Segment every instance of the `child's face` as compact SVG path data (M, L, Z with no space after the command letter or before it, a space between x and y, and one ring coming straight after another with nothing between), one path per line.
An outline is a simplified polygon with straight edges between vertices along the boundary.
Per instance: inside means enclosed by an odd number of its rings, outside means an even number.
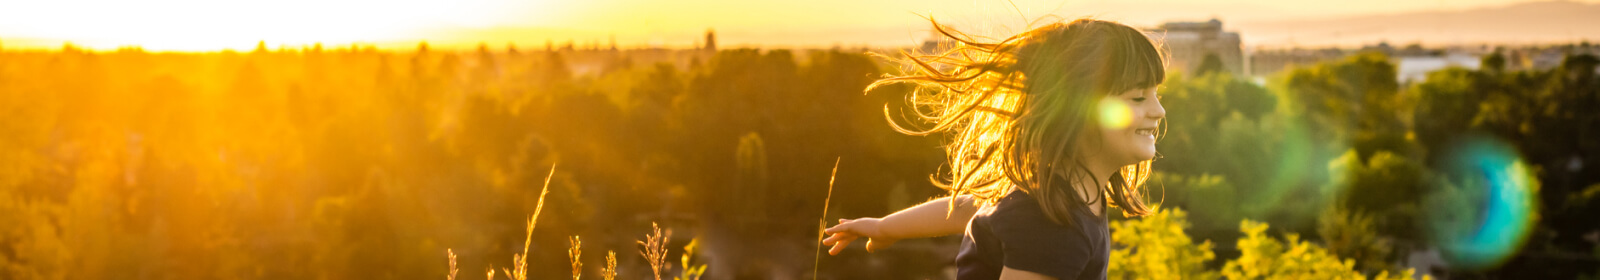
M1165 116L1165 111L1159 101L1154 88L1131 90L1120 94L1103 96L1098 105L1102 139L1100 155L1109 163L1118 166L1129 165L1154 158L1156 154L1155 137L1159 123Z

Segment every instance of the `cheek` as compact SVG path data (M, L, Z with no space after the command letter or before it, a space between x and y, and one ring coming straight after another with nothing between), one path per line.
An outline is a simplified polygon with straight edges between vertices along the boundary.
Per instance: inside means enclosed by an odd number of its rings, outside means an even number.
M1125 150L1134 146L1134 136L1131 128L1124 127L1122 128L1103 128L1101 131L1101 137L1099 137L1106 147L1121 150Z
M1097 104L1098 118L1101 126L1107 130L1119 130L1127 128L1131 125L1134 114L1134 108L1120 99L1109 97L1101 99Z

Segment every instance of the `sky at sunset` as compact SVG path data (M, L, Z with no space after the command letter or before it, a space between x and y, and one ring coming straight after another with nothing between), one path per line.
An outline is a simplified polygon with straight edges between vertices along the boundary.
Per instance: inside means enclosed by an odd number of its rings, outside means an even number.
M708 29L717 30L720 45L784 47L871 46L911 45L927 37L927 24L918 15L927 15L977 33L997 34L1018 31L1031 19L1050 14L1072 17L1090 15L1147 27L1171 20L1203 20L1215 17L1231 22L1316 19L1411 12L1477 9L1529 2L1521 0L1390 1L1386 0L1304 1L1235 0L1015 1L932 0L928 1L861 1L839 0L780 1L681 0L675 1L611 0L568 1L548 0L291 0L269 1L205 0L54 0L48 1L0 0L0 48L58 47L64 42L101 50L136 44L152 50L191 50L250 49L263 40L270 46L301 46L319 42L332 45L368 43L384 46L413 46L422 39L443 47L469 47L482 41L498 47L508 43L530 47L543 47L548 40L560 45L570 40L579 46L608 43L614 39L621 46L693 47ZM1597 4L1600 0L1579 1Z

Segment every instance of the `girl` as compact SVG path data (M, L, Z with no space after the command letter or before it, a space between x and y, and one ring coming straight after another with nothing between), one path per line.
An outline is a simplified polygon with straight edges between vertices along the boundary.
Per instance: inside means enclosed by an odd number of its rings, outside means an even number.
M910 96L921 117L932 126L924 130L908 129L891 120L891 126L903 133L917 136L949 131L952 138L945 146L950 168L935 184L951 191L952 196L908 208L881 218L841 219L840 224L826 230L831 254L836 254L855 239L866 236L868 252L882 248L900 239L939 236L965 232L956 261L959 279L1105 279L1110 247L1105 207L1118 207L1127 217L1149 214L1141 189L1156 153L1155 144L1165 114L1154 89L1165 77L1163 56L1151 40L1138 30L1119 23L1082 18L1066 23L1057 22L992 43L982 43L932 22L939 33L962 44L941 55L909 56L899 61L914 68L910 74L879 79L866 89L888 84L909 82L920 86Z

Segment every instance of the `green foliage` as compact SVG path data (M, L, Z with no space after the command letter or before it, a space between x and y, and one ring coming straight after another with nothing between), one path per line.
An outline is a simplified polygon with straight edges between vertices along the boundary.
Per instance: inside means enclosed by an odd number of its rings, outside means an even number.
M1223 72L1187 78L1177 75L1169 75L1161 90L1163 106L1167 108L1169 121L1178 121L1183 123L1173 123L1172 128L1191 127L1204 128L1215 127L1219 121L1234 112L1239 112L1252 120L1272 111L1277 103L1277 98L1268 90L1245 79Z
M1381 151L1364 160L1353 149L1329 163L1330 172L1336 176L1330 189L1338 191L1339 195L1334 208L1343 208L1362 213L1373 213L1381 232L1393 236L1414 241L1418 236L1411 233L1418 226L1416 222L1419 218L1419 203L1425 194L1428 184L1428 171L1420 162L1385 151Z
M1220 73L1227 72L1219 56L1214 53L1206 53L1200 64L1195 68L1193 76L1203 76L1214 73Z
M1574 192L1571 196L1567 197L1565 203L1561 205L1565 208L1580 208L1600 206L1600 183L1589 186L1580 191Z
M1486 70L1493 72L1502 72L1505 70L1506 62L1506 57L1498 50L1481 58L1481 66Z
M1192 225L1201 232L1232 231L1236 221L1242 219L1238 200L1239 196L1234 185L1221 176L1208 174L1192 176L1162 172L1153 172L1146 183L1152 194L1159 193L1165 196L1151 199L1161 199L1161 208L1173 208L1177 211L1173 206L1181 206L1197 214L1193 215L1183 214L1184 221Z
M1247 190L1266 184L1272 172L1261 172L1262 167L1278 166L1286 163L1274 162L1291 151L1281 149L1298 142L1283 139L1297 135L1281 133L1290 121L1271 113L1278 100L1264 88L1226 73L1218 73L1190 79L1175 75L1169 76L1162 89L1162 103L1168 113L1166 130L1157 145L1162 156L1158 163L1159 169L1172 173L1191 174L1214 174L1223 176ZM1218 158L1229 158L1229 161L1214 161Z
M1291 70L1287 77L1285 93L1290 111L1307 116L1315 125L1317 138L1339 140L1353 138L1356 132L1380 132L1397 130L1401 124L1395 114L1403 111L1398 101L1399 85L1396 79L1396 67L1383 53L1364 53L1348 57L1336 63L1327 63Z
M1428 147L1442 147L1455 136L1475 126L1480 122L1477 118L1485 94L1484 89L1492 86L1485 83L1489 78L1477 72L1461 68L1449 68L1429 73L1426 80L1411 87L1410 91L1419 97L1413 114L1414 132L1420 143Z
M1539 189L1538 202L1546 206L1538 212L1539 231L1552 232L1547 243L1522 249L1557 254L1577 253L1572 249L1592 244L1577 237L1593 229L1594 207L1565 207L1584 196L1584 187L1600 180L1594 164L1577 164L1600 150L1600 141L1593 141L1600 132L1600 120L1592 111L1600 102L1600 76L1593 71L1600 62L1593 55L1574 52L1566 57L1560 66L1550 69L1527 69L1512 71L1495 66L1498 54L1484 57L1485 69L1477 70L1454 68L1429 73L1428 79L1411 87L1416 97L1416 107L1411 120L1418 144L1425 148L1425 155L1417 158L1430 168L1444 170L1459 162L1459 151L1451 149L1475 138L1461 136L1470 135L1507 141L1513 144L1521 160L1533 164L1527 167L1539 171L1536 181L1546 185ZM1434 244L1452 244L1463 240L1463 233L1474 231L1483 218L1478 212L1457 210L1481 207L1490 184L1469 174L1441 174L1430 179L1432 188L1422 200L1431 234L1428 239ZM1540 268L1573 275L1571 268Z
M1112 239L1119 248L1111 251L1108 278L1123 279L1217 279L1217 272L1205 269L1205 262L1215 258L1210 240L1196 245L1184 231L1188 225L1186 221L1187 215L1183 210L1175 209L1161 209L1155 214L1134 220L1118 221L1112 224Z
M883 71L856 50L817 50L802 56L788 50L485 51L458 51L434 47L420 52L364 49L198 53L0 51L0 170L0 214L0 245L0 279L101 279L123 274L141 278L210 279L379 279L447 273L437 262L446 245L460 254L463 271L506 266L504 257L514 253L498 240L524 240L524 232L512 226L532 212L548 167L561 163L551 183L541 231L532 234L527 261L532 278L566 277L568 255L548 247L566 247L568 235L583 235L591 248L622 248L621 230L643 220L663 220L693 228L724 229L716 240L700 240L702 255L737 256L748 263L778 263L773 256L810 254L805 248L787 247L751 253L743 251L811 240L828 168L840 154L856 175L839 174L840 185L880 186L907 185L906 197L925 197L940 193L923 179L942 159L935 140L899 135L885 127L881 106L899 98L886 94L863 96L861 90ZM881 215L888 189L851 188L834 197L841 215ZM728 277L749 277L752 272L800 273L799 268L726 266ZM639 262L624 262L622 271L638 271Z
M1359 210L1352 211L1339 206L1335 206L1327 209L1319 219L1317 231L1328 250L1337 257L1354 260L1359 271L1371 273L1396 269L1390 261L1393 248L1389 241L1379 236L1372 216Z
M1458 209L1474 209L1488 190L1481 180L1436 175L1451 162L1452 148L1467 135L1481 135L1514 143L1519 155L1546 185L1537 196L1545 206L1538 218L1542 229L1561 233L1539 248L1565 255L1589 243L1578 237L1593 227L1593 209L1584 188L1600 179L1587 159L1600 149L1600 118L1583 108L1600 107L1600 75L1595 74L1600 58L1574 50L1557 68L1512 70L1506 61L1521 61L1527 57L1485 56L1483 70L1449 68L1430 73L1427 79L1404 87L1396 81L1396 66L1382 53L1364 53L1329 62L1298 67L1275 79L1267 106L1256 106L1237 98L1261 87L1222 75L1210 74L1192 78L1171 75L1162 88L1170 125L1158 144L1161 154L1151 192L1160 185L1168 196L1164 206L1179 206L1196 210L1191 214L1198 236L1216 240L1222 237L1210 232L1216 221L1243 218L1266 221L1288 232L1320 232L1333 253L1354 259L1359 270L1370 272L1385 269L1396 254L1446 243L1481 223L1480 215ZM1208 197L1221 185L1228 185L1235 196L1225 199ZM1209 176L1227 178L1218 185L1195 179ZM1212 208L1211 201L1234 204L1229 211ZM1239 84L1238 89L1218 86L1224 84ZM1250 110L1263 107L1276 110Z
M1586 273L1578 276L1576 279L1581 280L1600 280L1600 267L1597 267L1594 273ZM1596 245L1592 250L1592 254L1595 259L1600 259L1600 245Z

